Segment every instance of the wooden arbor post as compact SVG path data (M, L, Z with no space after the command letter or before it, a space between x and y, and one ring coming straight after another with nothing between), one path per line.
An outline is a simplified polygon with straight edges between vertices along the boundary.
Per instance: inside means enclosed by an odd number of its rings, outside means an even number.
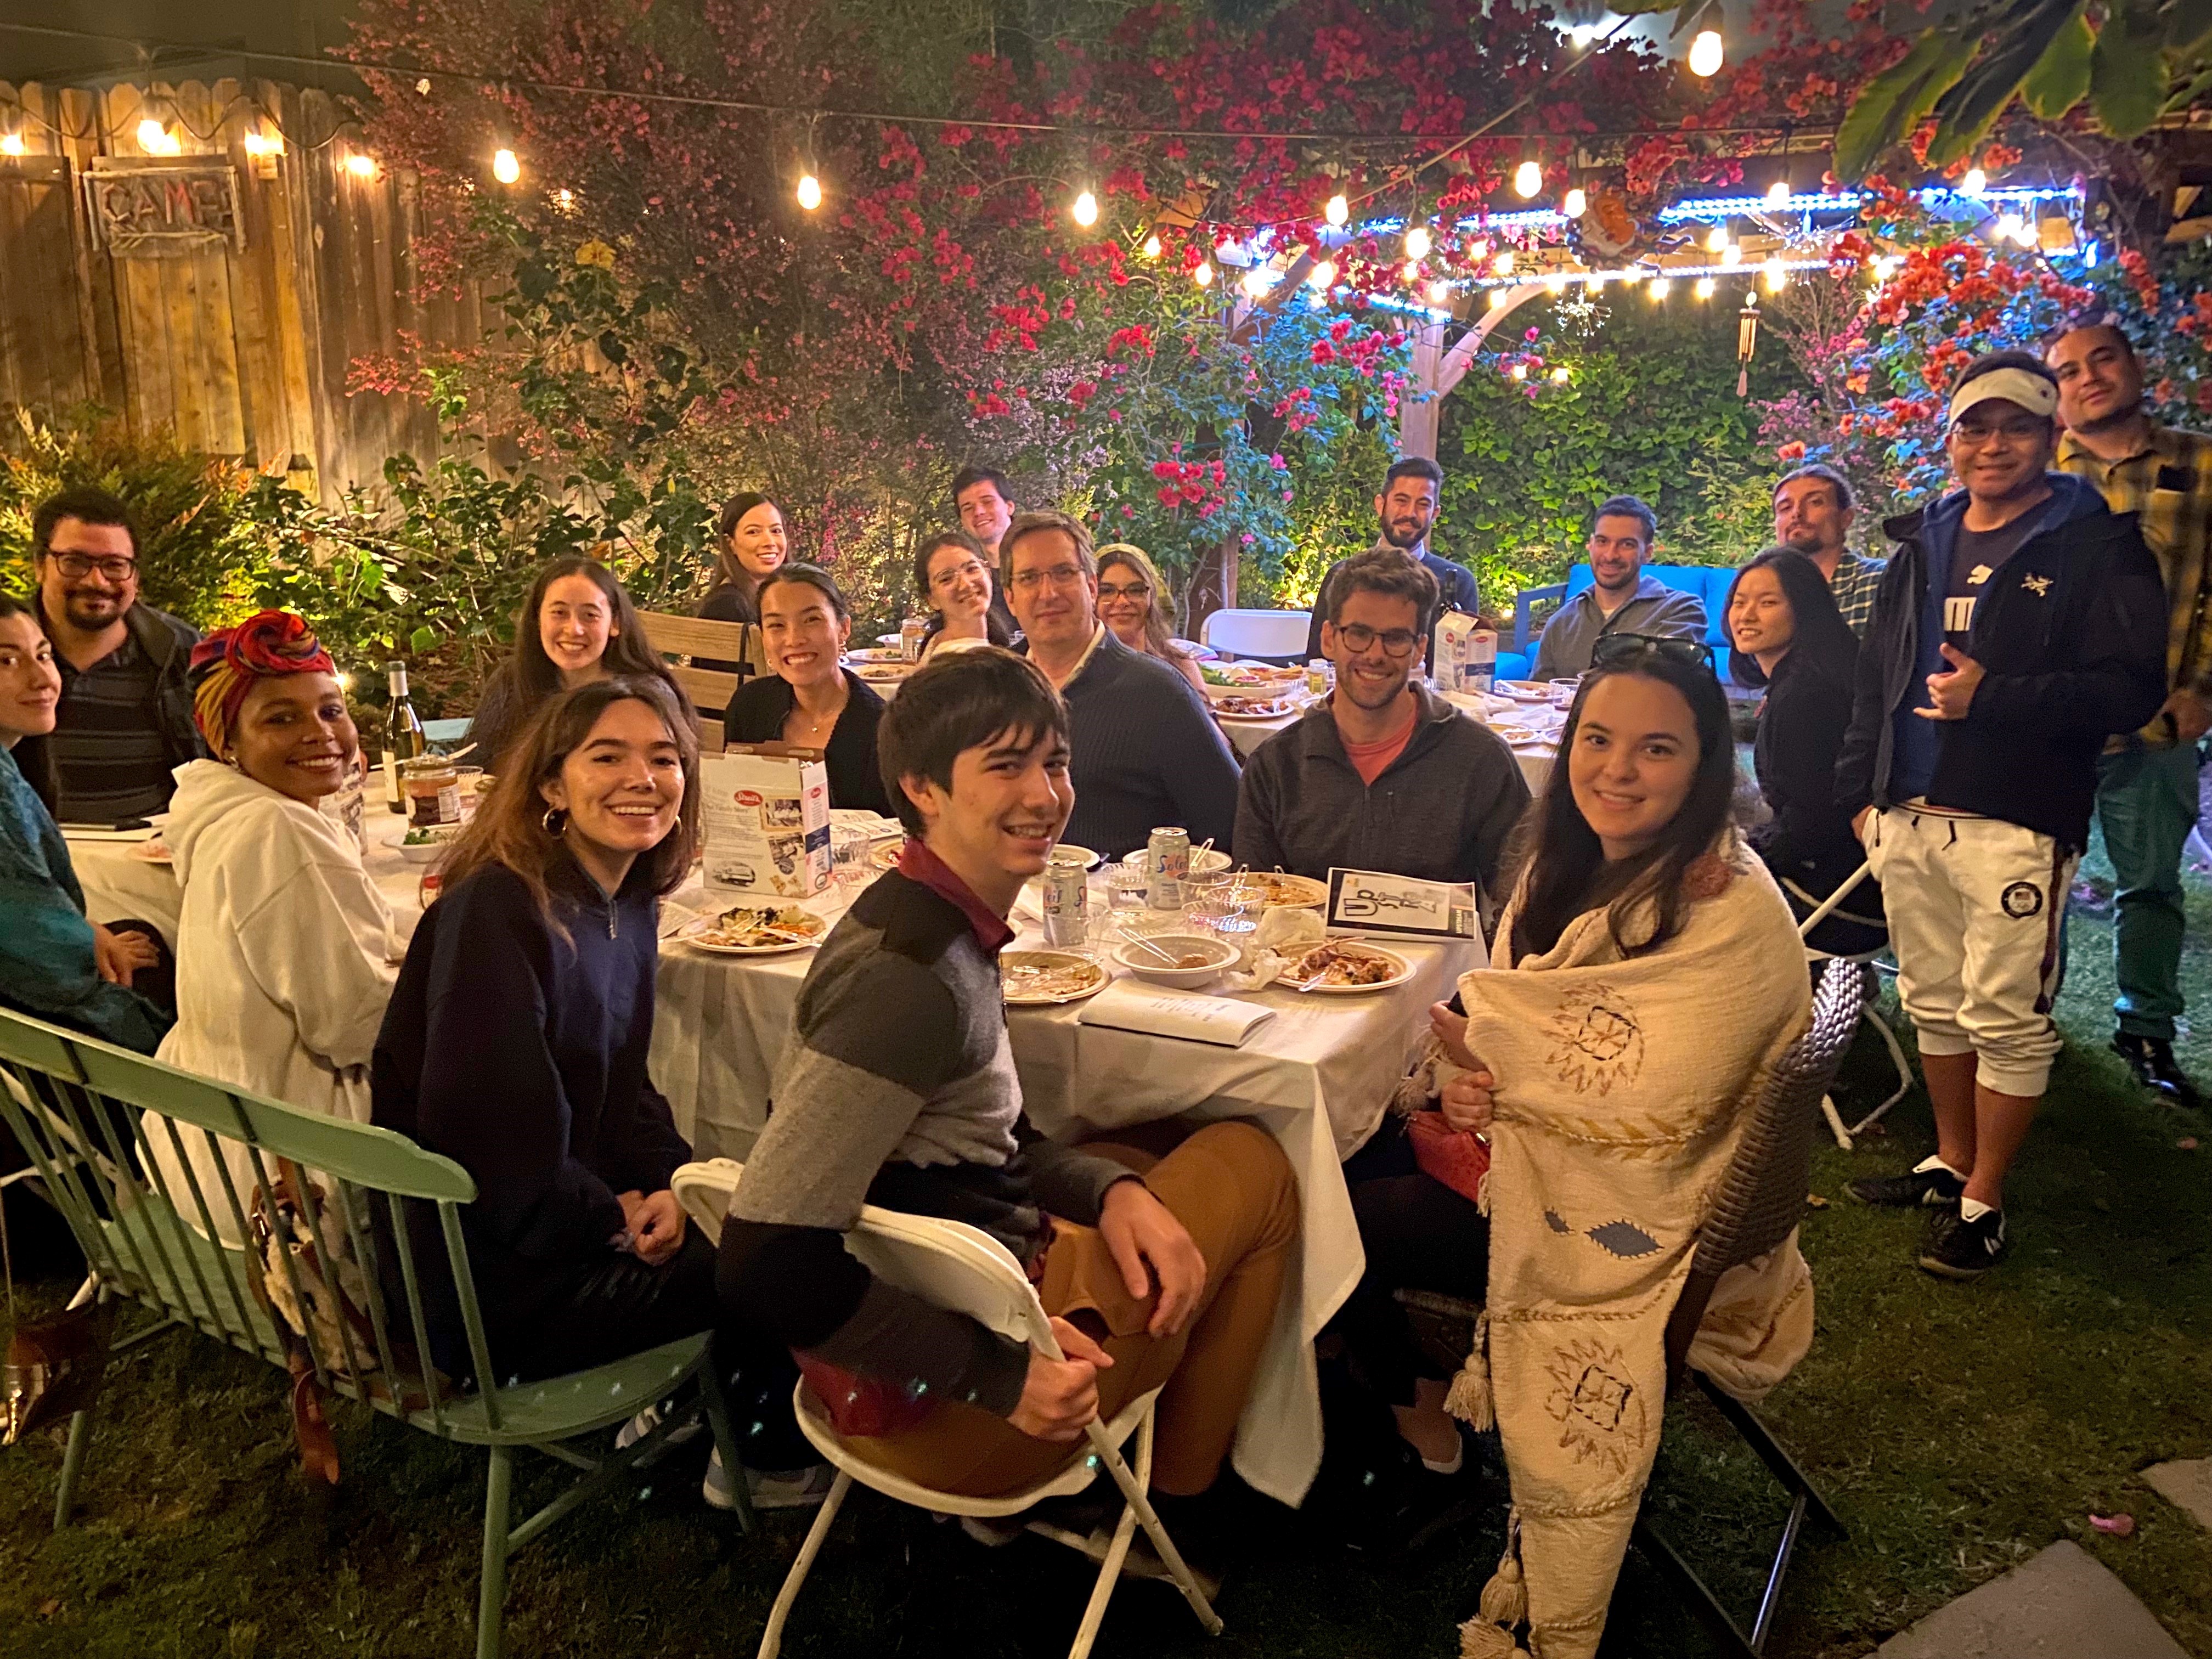
M1460 384L1474 356L1495 329L1520 305L1547 291L1545 283L1525 281L1504 291L1504 301L1490 307L1448 349L1445 344L1446 324L1436 321L1419 329L1413 337L1413 385L1401 402L1401 456L1437 459L1442 399Z

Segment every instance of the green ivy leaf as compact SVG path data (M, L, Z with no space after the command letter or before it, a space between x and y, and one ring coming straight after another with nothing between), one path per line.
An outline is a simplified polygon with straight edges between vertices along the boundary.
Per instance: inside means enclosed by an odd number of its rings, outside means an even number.
M2088 93L2091 56L2095 39L2078 3L2035 67L2028 74L2021 87L2021 98L2033 114L2045 120L2057 120L2073 108Z
M415 628L409 636L410 649L417 655L427 654L436 646L439 637L438 629L426 624Z

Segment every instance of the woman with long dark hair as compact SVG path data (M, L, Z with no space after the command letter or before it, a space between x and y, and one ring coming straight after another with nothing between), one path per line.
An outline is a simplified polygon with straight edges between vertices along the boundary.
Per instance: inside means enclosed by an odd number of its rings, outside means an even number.
M834 578L818 566L802 562L784 565L764 578L758 592L763 647L771 672L742 684L724 711L723 726L726 743L785 743L823 751L831 807L892 814L878 763L876 733L885 704L872 688L842 665L841 656L852 630L850 606Z
M1011 647L1015 634L991 566L980 543L964 530L947 530L925 537L917 546L914 560L914 578L917 592L932 611L924 635L922 655L925 659L940 650L964 649L987 645Z
M1587 1030L1574 1019L1559 1042L1562 1066L1508 1075L1469 1032L1469 1012L1494 1025L1501 1006L1549 988L1529 976L1602 963L1620 981L1674 978L1708 1000L1715 1019L1759 1000L1753 992L1710 977L1683 939L1701 911L1711 926L1720 897L1748 916L1738 927L1785 973L1792 1010L1806 998L1799 954L1772 884L1734 831L1736 784L1728 701L1696 644L1618 635L1603 642L1565 724L1559 760L1508 848L1508 892L1488 969L1462 977L1458 1006L1431 1010L1435 1043L1400 1098L1403 1106L1431 1102L1437 1117L1390 1121L1346 1168L1369 1267L1342 1319L1367 1382L1395 1407L1401 1434L1429 1468L1447 1473L1458 1467L1459 1437L1445 1414L1446 1382L1415 1346L1392 1292L1403 1285L1481 1302L1493 1270L1490 1231L1471 1174L1485 1156L1456 1138L1486 1133L1507 1083L1531 1094L1573 1097L1578 1042L1604 1054L1624 1034L1601 1018ZM1608 1109L1601 1090L1586 1104L1593 1115ZM1554 1016L1530 1019L1532 1030L1555 1030Z
M1772 546L1742 567L1731 587L1726 611L1732 645L1731 675L1741 686L1765 689L1754 746L1754 770L1771 819L1749 831L1747 837L1771 871L1801 921L1856 871L1865 858L1847 811L1835 803L1834 763L1851 719L1858 642L1842 617L1827 582L1808 556L1787 548ZM1869 874L1814 932L1808 942L1831 955L1853 955L1879 947L1887 933L1881 890Z
M1206 685L1195 660L1175 643L1164 604L1166 591L1163 579L1147 553L1133 544L1115 543L1097 549L1098 582L1097 608L1099 619L1128 648L1159 659L1175 668L1204 696Z
M504 754L548 699L562 690L614 677L658 678L683 707L683 696L665 662L647 641L635 606L619 580L597 558L570 555L549 562L538 574L516 616L513 651L486 685L469 732L478 762L497 776Z
M698 746L684 708L656 678L600 679L557 695L528 726L444 866L444 890L415 933L377 1039L372 1068L373 1120L462 1164L478 1187L461 1220L498 1378L562 1375L718 1327L718 1363L746 1365L760 1421L775 1421L776 1389L787 1399L793 1371L720 1320L712 1247L687 1227L670 1179L691 1152L647 1072L654 1008L659 902L687 877L699 842ZM436 1363L456 1376L471 1368L449 1285L425 1287ZM435 1212L420 1205L409 1214L417 1265L445 1261ZM787 1493L757 1478L755 1504L805 1501L811 1480L793 1480ZM715 1462L708 1474L708 1501L732 1507L733 1477ZM813 1460L793 1449L769 1467L799 1469ZM783 1446L800 1446L785 1416Z
M769 496L756 490L735 494L724 504L717 520L716 540L718 553L714 583L700 605L698 615L704 619L756 624L761 621L757 592L763 580L785 564L790 556L787 527L781 509Z

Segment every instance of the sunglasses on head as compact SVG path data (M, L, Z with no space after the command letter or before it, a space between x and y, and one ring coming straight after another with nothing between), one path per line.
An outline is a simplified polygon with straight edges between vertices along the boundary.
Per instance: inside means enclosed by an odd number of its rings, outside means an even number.
M1600 635L1593 648L1593 666L1624 665L1643 656L1655 655L1701 666L1709 673L1715 672L1710 646L1703 641L1680 636L1620 632Z

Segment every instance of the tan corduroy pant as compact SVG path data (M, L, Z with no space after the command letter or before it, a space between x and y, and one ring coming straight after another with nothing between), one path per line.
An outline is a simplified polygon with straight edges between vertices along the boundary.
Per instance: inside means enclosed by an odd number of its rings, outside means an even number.
M1154 1297L1133 1298L1099 1232L1057 1218L1039 1294L1046 1310L1086 1329L1115 1361L1098 1375L1100 1416L1109 1420L1132 1400L1164 1383L1158 1407L1152 1485L1167 1494L1192 1495L1211 1486L1230 1447L1277 1309L1300 1225L1296 1177L1277 1142L1252 1123L1229 1120L1195 1129L1163 1156L1138 1146L1095 1141L1084 1149L1133 1169L1189 1233L1207 1265L1204 1297L1178 1334L1156 1339L1146 1332ZM923 1425L896 1436L854 1442L870 1461L918 1483L965 1496L991 1496L1034 1485L1084 1450L1085 1442L1052 1443L1026 1436L1000 1417L962 1401L943 1401Z

